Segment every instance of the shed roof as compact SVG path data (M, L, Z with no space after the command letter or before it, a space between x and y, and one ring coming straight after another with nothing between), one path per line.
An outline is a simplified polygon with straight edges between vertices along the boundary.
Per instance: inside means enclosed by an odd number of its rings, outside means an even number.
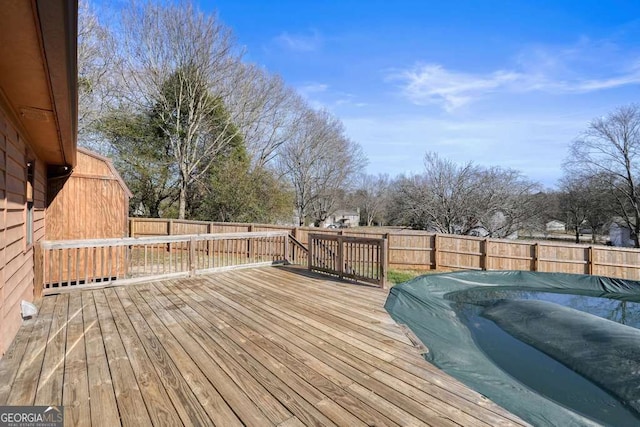
M114 166L111 159L100 154L90 150L83 147L78 147L77 152L81 153L99 160L105 164L109 171L111 176L117 180L129 198L131 198L132 194L128 187ZM76 172L78 168L73 170ZM78 167L82 167L79 164Z

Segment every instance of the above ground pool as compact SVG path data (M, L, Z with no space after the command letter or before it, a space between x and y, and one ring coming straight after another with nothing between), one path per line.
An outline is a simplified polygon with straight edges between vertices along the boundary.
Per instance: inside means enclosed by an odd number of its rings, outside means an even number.
M640 426L640 282L591 276L554 273L508 272L464 272L421 276L391 289L385 308L396 321L407 325L421 340L428 349L427 360L530 423L550 426L591 425Z

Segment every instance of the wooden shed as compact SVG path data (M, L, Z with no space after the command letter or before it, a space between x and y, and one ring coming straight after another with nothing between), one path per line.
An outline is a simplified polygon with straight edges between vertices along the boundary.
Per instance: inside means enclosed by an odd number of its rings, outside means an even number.
M84 148L78 148L76 166L69 176L49 180L47 195L48 205L46 212L46 240L92 239L105 238L119 238L128 236L128 216L131 193L109 159Z

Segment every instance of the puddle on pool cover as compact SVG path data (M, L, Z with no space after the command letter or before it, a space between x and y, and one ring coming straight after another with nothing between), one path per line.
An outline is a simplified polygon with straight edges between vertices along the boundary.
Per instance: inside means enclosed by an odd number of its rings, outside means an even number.
M640 424L640 415L604 389L532 346L521 341L505 331L494 322L482 316L484 309L498 301L506 299L515 300L538 300L550 302L585 312L635 328L640 328L640 304L636 302L617 300L592 296L513 289L476 289L448 294L447 299L455 300L454 308L462 321L466 324L479 348L504 371L529 388L571 409L597 421L616 426L634 426Z

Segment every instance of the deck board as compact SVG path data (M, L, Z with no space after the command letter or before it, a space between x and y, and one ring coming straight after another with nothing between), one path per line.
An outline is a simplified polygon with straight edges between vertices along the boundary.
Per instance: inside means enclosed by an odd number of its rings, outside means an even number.
M521 420L426 362L399 325L395 324L383 307L387 293L375 288L350 284L295 268L269 267L216 273L211 275L47 296L42 300L39 316L26 322L0 364L0 404L64 404L66 425L159 425L279 426L425 426L470 426L527 425Z
M90 425L90 411L86 353L83 318L83 307L82 294L78 292L69 295L69 303L67 332L66 355L64 366L64 375L66 379L63 384L62 403L65 408L65 415L68 425L75 426Z

